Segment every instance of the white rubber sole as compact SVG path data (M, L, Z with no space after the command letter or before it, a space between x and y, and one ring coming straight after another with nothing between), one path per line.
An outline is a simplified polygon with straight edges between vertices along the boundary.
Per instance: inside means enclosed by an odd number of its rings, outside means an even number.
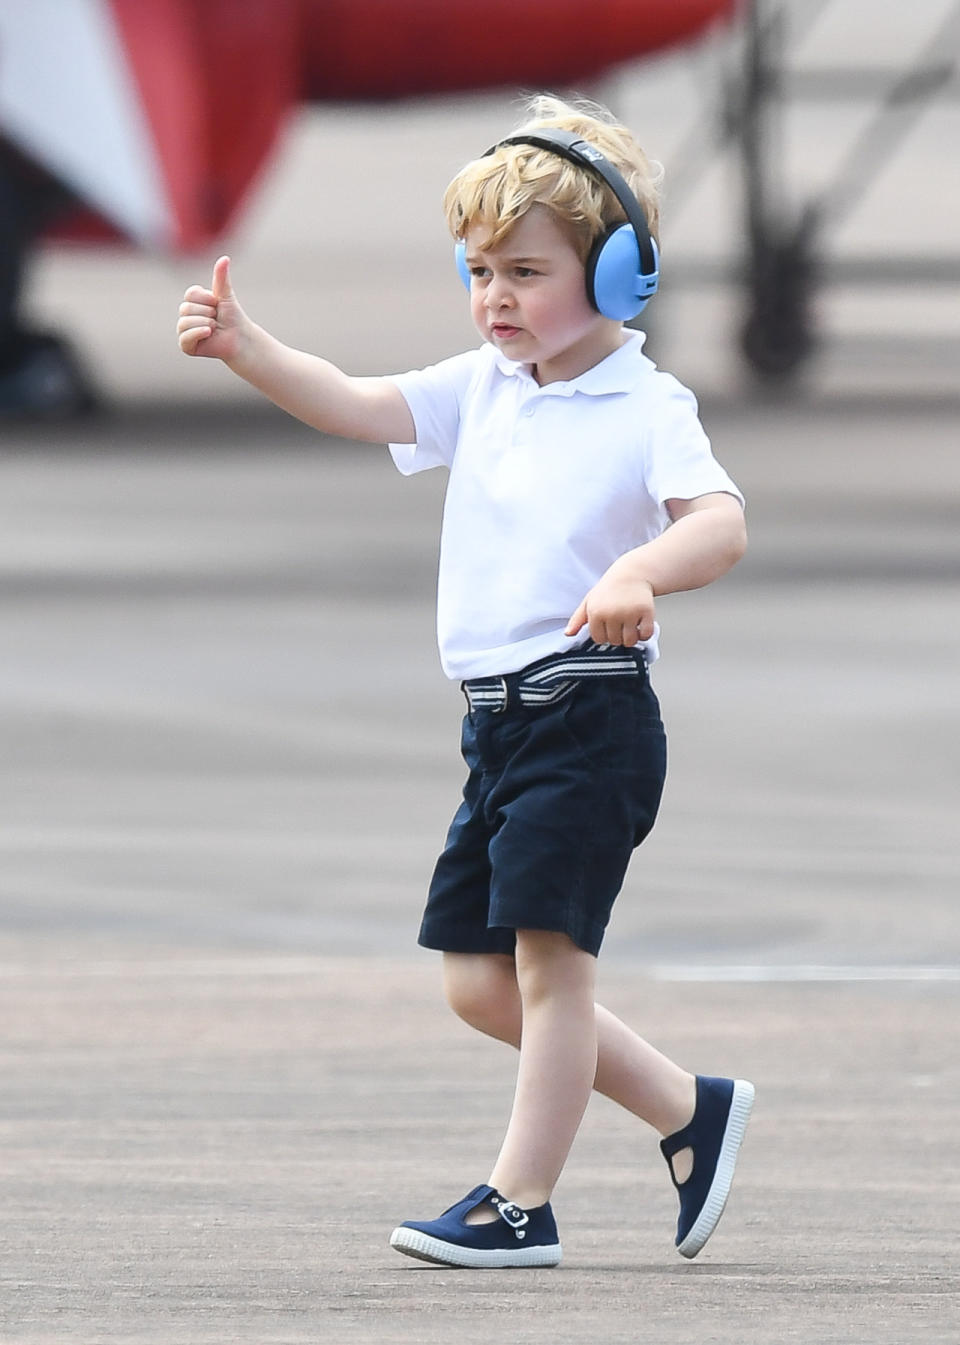
M391 1236L390 1245L402 1254L431 1263L464 1268L489 1268L553 1267L560 1263L562 1255L561 1244L520 1247L515 1249L491 1250L463 1247L434 1238L415 1229L397 1227Z
M754 1102L755 1091L752 1084L743 1080L735 1080L732 1100L715 1174L701 1212L686 1237L677 1247L680 1254L690 1260L697 1255L714 1231L722 1215L729 1195L737 1159Z

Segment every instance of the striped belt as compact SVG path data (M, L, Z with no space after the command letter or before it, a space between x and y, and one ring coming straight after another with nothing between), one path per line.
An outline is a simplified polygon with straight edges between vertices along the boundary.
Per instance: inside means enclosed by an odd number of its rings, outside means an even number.
M484 710L502 714L510 705L519 704L529 707L548 706L557 703L572 691L579 680L589 677L617 677L642 675L646 667L642 652L608 644L598 645L592 642L568 655L560 655L534 664L517 672L501 676L470 679L460 683L470 711Z

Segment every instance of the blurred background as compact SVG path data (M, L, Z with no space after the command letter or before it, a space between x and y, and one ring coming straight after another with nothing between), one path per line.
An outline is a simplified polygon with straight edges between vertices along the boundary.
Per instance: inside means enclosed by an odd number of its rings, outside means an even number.
M247 302L285 337L366 372L398 368L435 358L472 339L467 319L439 264L448 242L438 206L443 187L462 162L517 122L522 90L574 90L607 102L666 167L663 292L649 319L658 357L706 391L755 391L758 384L942 393L956 388L959 201L951 149L957 134L958 6L939 0L877 12L866 0L640 2L496 5L479 36L466 9L429 0L287 0L268 6L249 0L40 0L0 3L0 242L0 408L31 410L86 401L64 358L60 386L54 349L35 346L42 332L66 338L89 373L88 394L110 401L245 395L213 371L186 370L167 337L170 297L207 270L221 246L232 249Z
M653 969L879 967L957 971L960 939L951 904L957 888L957 552L960 192L956 171L959 7L956 3L642 3L638 0L488 0L483 14L438 0L205 0L0 0L0 215L4 336L0 377L0 785L0 938L9 960L246 948L278 953L409 950L426 880L459 788L457 689L442 682L433 645L432 603L442 479L400 480L377 449L331 443L277 413L219 365L180 356L173 332L181 293L229 249L244 306L281 338L363 373L419 367L474 342L438 203L455 170L518 122L523 90L575 91L608 103L666 169L662 291L644 315L650 355L696 389L716 451L748 495L751 555L716 589L663 602L664 657L656 676L672 734L674 767L663 820L635 869L609 947ZM384 696L385 667L404 711Z

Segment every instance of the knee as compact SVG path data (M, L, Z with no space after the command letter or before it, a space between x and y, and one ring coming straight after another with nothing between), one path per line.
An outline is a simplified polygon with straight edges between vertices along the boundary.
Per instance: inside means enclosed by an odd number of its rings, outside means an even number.
M444 954L444 987L447 1000L453 1011L472 1027L488 1035L515 1045L519 1044L521 1019L520 1002L513 959L499 954Z
M576 945L565 933L536 930L517 930L516 973L520 996L525 1009L559 998L568 1004L584 997L592 1003L594 990L596 958Z

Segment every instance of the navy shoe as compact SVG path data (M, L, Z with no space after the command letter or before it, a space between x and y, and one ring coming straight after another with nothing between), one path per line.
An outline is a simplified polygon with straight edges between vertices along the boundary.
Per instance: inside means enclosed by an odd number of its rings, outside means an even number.
M393 1232L389 1244L403 1254L432 1263L469 1268L545 1267L559 1264L562 1253L554 1217L549 1203L529 1210L522 1210L488 1185L480 1185L434 1220L423 1222L405 1222ZM484 1203L491 1205L500 1216L492 1222L467 1224L466 1215Z
M754 1100L754 1086L747 1081L696 1076L696 1106L693 1118L686 1127L662 1140L660 1146L680 1197L680 1212L675 1246L687 1258L694 1258L715 1230L728 1198L737 1158ZM690 1176L683 1183L677 1182L672 1158L687 1147L693 1151L693 1167Z

